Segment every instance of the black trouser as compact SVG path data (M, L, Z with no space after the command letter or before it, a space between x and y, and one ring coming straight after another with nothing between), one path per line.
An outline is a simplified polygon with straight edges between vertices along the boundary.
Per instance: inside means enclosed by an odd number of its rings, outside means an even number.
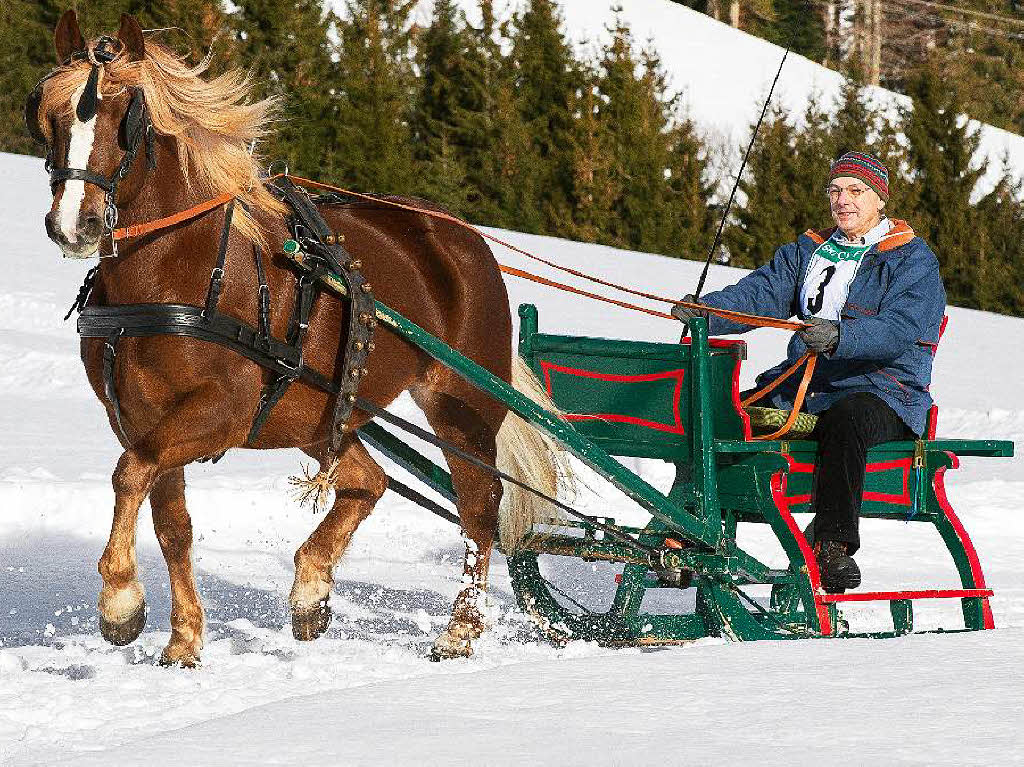
M860 392L842 398L827 410L819 414L819 420L810 438L818 441L818 464L816 473L813 506L815 513L813 528L814 540L833 540L847 543L851 554L859 548L859 515L866 471L867 453L870 448L887 441L913 439L917 437L886 402L872 394Z

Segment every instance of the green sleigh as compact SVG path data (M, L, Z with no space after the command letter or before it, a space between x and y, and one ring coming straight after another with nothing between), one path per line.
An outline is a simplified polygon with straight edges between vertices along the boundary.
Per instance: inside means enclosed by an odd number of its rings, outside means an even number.
M958 466L958 456L1012 456L1013 444L1007 441L930 439L887 443L870 450L861 516L935 525L956 566L963 588L826 595L820 591L816 561L792 514L809 510L817 444L804 440L753 441L749 417L739 403L739 371L746 347L742 341L707 338L704 321L693 322L691 344L666 344L539 334L535 307L520 307L521 327L520 351L579 432L612 455L662 459L676 465L676 480L667 497L679 508L680 518L695 520L709 536L714 553L681 548L678 563L694 571L695 602L692 614L651 614L642 609L648 589L661 587L645 563L633 562L583 528L582 534L558 533L539 539L533 550L510 558L509 564L519 603L554 634L625 643L662 643L716 635L745 640L839 635L838 605L844 602L888 601L892 615L893 631L861 633L843 631L844 636L892 636L913 632L913 602L922 599L961 599L965 630L994 628L988 590L974 545L945 496L945 471ZM610 606L602 614L581 610L553 591L538 569L538 555L555 551L589 560L624 562ZM735 534L740 523L768 524L789 560L787 569L771 569L738 547ZM663 543L676 537L656 521L636 533L648 542ZM771 585L771 602L764 607L741 591L744 586Z
M972 540L945 497L945 471L958 466L960 456L1012 457L1012 441L934 439L934 413L927 439L887 443L870 450L861 516L936 526L962 580L960 589L823 594L812 549L792 514L809 509L817 444L804 440L756 440L739 398L739 370L746 351L743 341L708 338L706 320L692 319L690 343L674 344L541 334L535 306L521 305L519 351L566 417L557 417L379 301L376 316L384 324L548 434L652 515L644 529L618 525L606 516L540 524L523 548L507 557L512 585L519 605L555 642L579 639L626 645L667 644L714 636L748 640L847 636L890 637L913 632L915 600L959 599L964 625L937 631L994 629L989 590ZM455 500L448 472L372 421L359 430L360 436L444 497ZM607 579L608 595L600 607L586 606L552 582L541 566L541 559L594 562L595 577ZM789 562L785 568L772 568L736 544L739 524L768 524ZM891 609L892 631L851 632L838 615L839 603L885 601ZM675 482L665 495L616 460L615 456L661 459L675 465ZM672 597L692 592L691 609L658 611L666 588ZM745 588L771 587L767 605L746 594ZM685 574L681 581L667 586L663 575L672 571ZM325 282L340 293L342 287L327 277Z

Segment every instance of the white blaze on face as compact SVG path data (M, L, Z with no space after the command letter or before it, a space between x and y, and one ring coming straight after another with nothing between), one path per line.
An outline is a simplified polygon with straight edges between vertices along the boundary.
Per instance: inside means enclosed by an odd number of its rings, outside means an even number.
M72 110L73 115L68 152L67 167L71 168L86 169L91 155L95 135L96 115L84 123L78 119L76 112L78 104L87 84L83 84L72 96ZM85 182L81 180L66 180L58 210L59 228L69 243L77 243L77 227L82 204L85 196Z

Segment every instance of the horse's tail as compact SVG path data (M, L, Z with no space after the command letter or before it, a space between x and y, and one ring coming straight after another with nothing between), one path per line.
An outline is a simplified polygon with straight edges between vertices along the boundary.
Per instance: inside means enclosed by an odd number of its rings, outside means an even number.
M552 438L510 411L506 416L497 434L497 467L519 481L552 497L556 497L560 482L570 490L575 485L567 454ZM535 494L509 482L503 482L504 490L500 513L499 532L502 548L507 552L515 551L529 534L535 522L560 518L559 509ZM519 355L512 353L512 386L550 412L561 414L539 381Z

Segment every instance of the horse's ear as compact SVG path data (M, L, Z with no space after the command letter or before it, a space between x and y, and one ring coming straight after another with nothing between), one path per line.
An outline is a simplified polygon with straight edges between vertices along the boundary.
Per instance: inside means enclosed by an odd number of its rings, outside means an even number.
M85 41L81 32L75 10L68 9L60 18L55 29L54 38L56 51L59 64L66 64L74 53L85 50Z
M130 61L139 61L144 57L145 49L145 45L143 33L141 27L136 19L131 14L122 14L120 28L117 34L118 39L124 44L125 48L128 52Z

